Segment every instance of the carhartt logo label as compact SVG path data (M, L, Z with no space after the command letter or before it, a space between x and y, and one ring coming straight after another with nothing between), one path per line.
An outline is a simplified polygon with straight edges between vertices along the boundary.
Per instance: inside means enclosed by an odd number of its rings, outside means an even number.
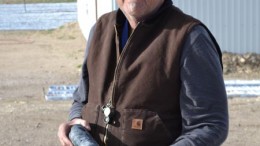
M132 129L141 130L143 129L143 120L141 119L133 119L132 122Z

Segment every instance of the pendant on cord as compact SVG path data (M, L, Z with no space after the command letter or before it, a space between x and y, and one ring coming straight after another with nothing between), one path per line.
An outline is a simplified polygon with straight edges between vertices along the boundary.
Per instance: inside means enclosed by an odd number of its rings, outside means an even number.
M115 110L111 105L110 103L107 104L102 107L102 109L104 116L104 123L107 124L111 124L113 116L115 115Z

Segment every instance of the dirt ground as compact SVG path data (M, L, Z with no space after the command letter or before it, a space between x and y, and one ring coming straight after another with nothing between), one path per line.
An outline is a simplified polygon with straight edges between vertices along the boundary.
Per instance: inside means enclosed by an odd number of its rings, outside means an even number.
M59 146L57 135L58 124L66 120L71 101L45 101L44 96L49 85L58 84L77 84L80 73L80 69L84 52L85 42L76 24L70 24L53 31L0 31L0 124L0 146ZM230 128L228 138L223 146L260 146L260 98L251 98L247 99L237 98L229 99ZM260 79L259 73L253 72L253 74L238 73L238 74L227 71L225 78L240 78Z

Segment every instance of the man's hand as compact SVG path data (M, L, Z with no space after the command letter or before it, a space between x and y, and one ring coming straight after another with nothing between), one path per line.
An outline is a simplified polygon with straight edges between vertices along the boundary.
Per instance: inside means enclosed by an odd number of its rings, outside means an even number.
M89 123L82 119L76 118L77 119L73 119L72 121L61 123L63 124L60 124L58 131L58 136L62 146L73 146L73 145L69 139L68 137L71 127L76 124L79 124L83 126L88 130L90 131L91 130L89 124Z

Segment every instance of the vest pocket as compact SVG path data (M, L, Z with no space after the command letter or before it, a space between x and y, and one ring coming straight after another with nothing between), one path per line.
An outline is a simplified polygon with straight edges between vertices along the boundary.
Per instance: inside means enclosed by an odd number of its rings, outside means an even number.
M140 146L149 146L147 145L160 146L169 145L173 142L173 138L168 130L165 126L161 119L156 112L148 111L149 110L129 109L125 109L123 113L122 129L122 133L121 140L123 144L123 145Z

